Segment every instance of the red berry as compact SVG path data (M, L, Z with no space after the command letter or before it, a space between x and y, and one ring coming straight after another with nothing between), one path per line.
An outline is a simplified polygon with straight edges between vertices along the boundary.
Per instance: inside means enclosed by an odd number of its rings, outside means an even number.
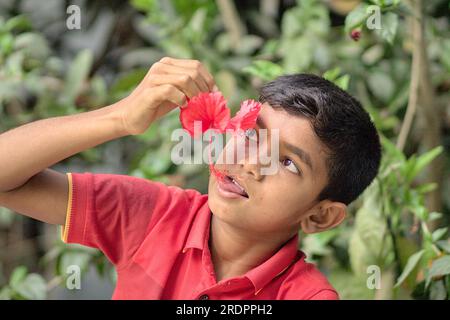
M358 41L360 39L361 35L361 30L355 29L351 31L351 36L350 34L351 38L355 41Z

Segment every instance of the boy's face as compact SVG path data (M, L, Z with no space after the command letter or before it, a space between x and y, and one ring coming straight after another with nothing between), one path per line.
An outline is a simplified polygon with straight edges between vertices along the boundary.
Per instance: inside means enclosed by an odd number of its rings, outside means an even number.
M279 151L278 168L274 174L265 175L261 174L262 163L249 155L236 159L233 164L216 164L215 168L235 179L247 194L249 198L226 190L232 190L217 179L214 175L210 175L209 188L209 205L211 210L217 218L233 226L258 233L295 233L301 226L305 232L316 232L328 229L341 222L344 216L332 217L336 211L334 207L326 214L323 210L336 205L345 212L345 205L325 200L320 202L316 200L319 194L327 184L326 149L314 133L308 120L304 118L295 116L280 108L275 109L265 103L261 109L256 128L257 134L251 139L257 139L261 129L267 129L267 142L259 147L261 152L271 153L271 129L279 129ZM239 143L231 138L222 152L235 152ZM334 221L323 222L324 214L326 219ZM311 224L321 225L311 229ZM224 184L234 182L229 181Z

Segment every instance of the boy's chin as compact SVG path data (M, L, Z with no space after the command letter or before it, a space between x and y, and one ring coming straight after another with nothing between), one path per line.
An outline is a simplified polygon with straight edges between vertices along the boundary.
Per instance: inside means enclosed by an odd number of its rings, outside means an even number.
M217 217L226 221L230 222L240 216L242 219L242 214L248 211L242 206L245 205L244 201L236 199L228 199L221 196L216 188L215 182L213 185L210 185L208 193L208 205L213 215Z

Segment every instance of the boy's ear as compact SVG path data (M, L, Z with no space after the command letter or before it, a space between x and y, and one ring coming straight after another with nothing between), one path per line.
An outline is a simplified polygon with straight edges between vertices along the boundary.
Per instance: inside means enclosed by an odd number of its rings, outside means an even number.
M338 225L345 219L347 206L344 203L327 200L323 200L307 211L303 218L301 222L301 227L304 233L308 233L307 234L320 232L328 230Z

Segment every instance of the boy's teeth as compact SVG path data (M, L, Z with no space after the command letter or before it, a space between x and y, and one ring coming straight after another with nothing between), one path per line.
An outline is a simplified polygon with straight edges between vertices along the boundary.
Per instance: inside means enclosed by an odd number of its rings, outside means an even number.
M248 195L244 188L236 181L230 176L226 176L227 181L232 182L235 186L239 188L240 193L244 196L248 198Z
M232 178L232 182L236 185L244 192L245 192L245 189L241 186L233 179Z

